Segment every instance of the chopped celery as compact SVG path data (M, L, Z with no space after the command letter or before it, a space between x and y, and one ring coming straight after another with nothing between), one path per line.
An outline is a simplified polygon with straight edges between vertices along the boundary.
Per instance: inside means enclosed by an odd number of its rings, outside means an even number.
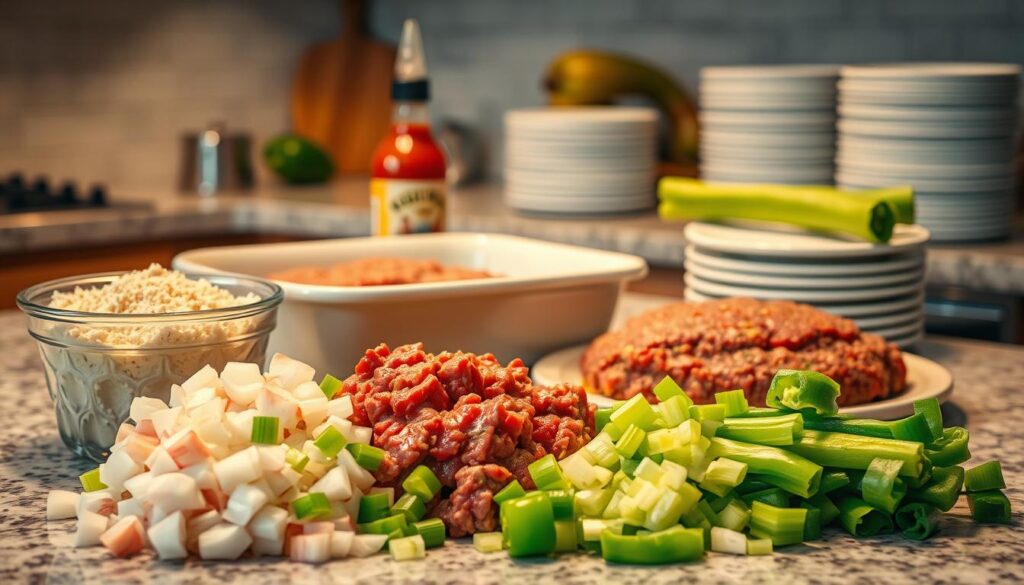
M390 510L391 514L400 514L404 515L408 523L412 523L421 520L426 511L424 503L420 497L410 493L405 493L397 500Z
M709 465L700 484L702 488L715 494L721 496L740 484L747 474L748 464L722 457L712 461Z
M966 469L964 487L968 493L1001 489L1005 489L1006 485L1002 473L1000 462L997 460L991 460L967 470Z
M601 535L601 555L607 561L626 564L665 564L697 560L703 556L704 548L704 530L674 526L667 529L643 535L631 535L617 534L610 530L605 530Z
M705 420L724 421L726 414L725 405L719 404L703 404L701 405L694 405L689 408L690 419L691 418L699 422Z
M846 471L830 470L823 473L818 493L823 494L831 492L850 484L850 478Z
M573 490L546 490L546 494L551 502L553 513L556 520L573 519L575 512L575 508L574 504L575 498L575 494Z
M389 539L388 546L389 552L394 560L398 562L425 558L426 543L421 535L414 535L393 539Z
M718 514L718 525L732 530L741 531L747 527L750 517L750 509L739 499L733 498Z
M925 453L932 464L938 467L946 467L959 464L968 461L971 457L968 444L969 438L969 432L962 427L950 427L943 430L942 437L925 447Z
M915 540L925 540L936 531L938 517L941 513L934 507L928 504L916 502L901 506L894 516L894 521L905 537Z
M742 500L750 506L755 501L760 501L778 507L788 507L790 503L790 495L784 490L777 487L773 487L765 490L747 493L741 496Z
M80 475L79 479L84 491L84 492L88 492L98 491L109 487L100 480L99 468L95 468Z
M312 492L295 499L290 503L297 519L302 520L312 520L325 517L331 513L331 505L324 493L317 492Z
M818 540L821 536L822 522L822 511L818 508L805 501L801 503L801 507L807 509L807 514L805 519L804 534L804 541Z
M502 527L504 544L513 558L548 554L555 551L557 537L554 514L551 502L544 492L532 492L526 496L504 502L500 508L500 523Z
M473 546L478 552L487 553L500 552L503 548L503 535L499 532L478 532L473 535Z
M333 426L328 426L314 439L314 445L327 457L336 457L343 447L345 449L347 441L339 430Z
M526 493L518 481L514 479L493 496L493 500L495 504L500 505L506 501L524 496Z
M838 410L836 399L841 392L838 383L821 373L807 370L782 370L778 371L771 382L765 401L767 406L782 409L812 412L820 416L831 416L837 414Z
M799 543L803 540L807 514L807 510L803 508L782 508L769 505L759 501L754 501L751 507L750 530L751 535L758 538L770 538L774 546L781 546Z
M588 454L594 464L614 471L619 466L619 457L615 447L614 442L607 433L601 432L584 447L581 451Z
M576 491L575 496L576 504L582 514L586 516L601 516L603 511L607 506L615 491L609 487L605 489L587 490Z
M408 524L406 517L402 514L395 514L369 522L362 522L358 524L360 533L375 534L391 534L398 530L403 531L404 535L404 529Z
M443 546L446 535L446 528L442 520L438 518L430 518L432 519L422 520L411 525L414 532L422 536L428 549Z
M320 384L320 388L325 395L329 400L333 398L341 388L343 384L341 380L329 374L326 374Z
M861 481L861 491L863 500L868 504L889 514L893 514L906 492L906 487L897 477L902 466L902 462L894 459L879 458L874 459L869 465Z
M839 519L841 523L852 536L859 537L873 536L892 532L893 525L891 516L869 505L860 498L848 497L839 501L838 506L840 513Z
M711 440L710 454L714 457L726 457L747 464L749 472L758 474L760 478L799 496L808 497L817 492L822 472L821 466L800 455L769 446L755 445L717 437Z
M635 425L629 425L615 444L615 448L619 455L627 459L632 458L640 447L644 442L647 434ZM653 431L653 433L668 433L668 430L660 430L658 431Z
M252 420L251 442L255 444L264 444L271 445L279 443L279 421L278 417L268 416L255 416Z
M657 415L651 406L641 394L637 394L618 407L610 416L610 422L615 424L624 430L631 425L634 425L642 430L652 430L652 425Z
M942 437L943 431L943 420L940 405L937 398L928 398L930 399L918 400L913 403L914 413L924 415L929 427L931 435L931 441L937 440Z
M544 490L555 489L568 489L570 486L562 473L561 468L558 463L553 454L550 453L528 465L528 471L538 489Z
M826 526L830 524L839 516L840 512L838 508L828 497L821 493L819 493L805 501L821 511L820 521L822 526Z
M377 447L360 443L350 443L345 447L353 456L353 457L360 466L370 471L376 471L384 461L385 455L385 451Z
M744 391L740 389L715 393L715 399L716 403L725 406L725 417L733 417L741 415L749 410L749 405L746 399Z
M390 508L388 500L388 494L384 492L375 492L364 495L359 501L359 511L357 519L359 523L367 523L387 517L390 513Z
M866 469L873 459L880 457L891 459L897 459L902 462L901 475L916 477L923 471L924 447L921 443L821 431L805 430L803 437L796 443L786 449L822 466L855 469Z
M974 520L979 523L990 523L1009 524L1011 520L1011 504L1001 490L990 490L981 492L968 493L968 503Z
M760 539L756 539L748 538L747 543L747 554L753 556L770 555L773 551L772 540L768 538Z
M747 555L747 538L743 533L722 527L716 526L711 528L711 550L715 552L730 554Z
M595 411L595 429L599 434L601 431L610 420L610 417L614 409L610 408L600 408Z
M683 512L687 502L682 496L675 492L666 490L661 495L652 509L648 512L643 526L652 531L662 530L678 523L680 517Z
M402 483L402 487L404 491L412 493L422 498L424 502L428 502L432 500L441 489L441 485L440 481L430 469L423 465L419 465L408 475Z
M575 520L571 519L556 519L554 524L556 537L554 552L572 552L577 550L578 546L578 541Z
M659 401L663 402L675 397L684 397L688 399L688 397L681 387L669 376L665 376L659 383L654 386L653 392Z
M692 401L684 395L682 396L673 396L661 402L657 408L662 419L664 419L667 428L673 428L679 425L689 417L689 409L692 405Z
M779 446L791 445L803 435L804 421L803 417L799 412L786 415L770 417L754 418L726 418L723 425L717 429L717 436L734 440L757 444Z

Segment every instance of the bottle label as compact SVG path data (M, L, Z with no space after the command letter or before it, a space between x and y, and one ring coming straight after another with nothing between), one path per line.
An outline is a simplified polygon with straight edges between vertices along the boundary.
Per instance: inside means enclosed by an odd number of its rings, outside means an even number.
M374 235L389 235L436 232L446 231L446 185L444 180L372 179L370 184L371 196L371 228Z

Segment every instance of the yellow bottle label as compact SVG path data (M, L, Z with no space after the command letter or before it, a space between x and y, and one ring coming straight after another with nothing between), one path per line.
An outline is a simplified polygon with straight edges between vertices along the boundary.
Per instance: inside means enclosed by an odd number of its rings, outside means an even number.
M372 179L370 184L371 230L374 235L389 235L436 232L446 231L446 185L444 180Z

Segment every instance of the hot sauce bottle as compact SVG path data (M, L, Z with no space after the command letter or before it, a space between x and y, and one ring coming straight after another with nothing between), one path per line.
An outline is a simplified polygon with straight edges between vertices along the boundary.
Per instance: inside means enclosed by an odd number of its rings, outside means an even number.
M444 231L446 222L446 163L443 151L431 134L427 104L429 97L429 81L419 28L415 20L405 20L395 64L395 75L392 87L394 106L390 134L381 141L373 155L371 187L371 230L374 235L406 234Z

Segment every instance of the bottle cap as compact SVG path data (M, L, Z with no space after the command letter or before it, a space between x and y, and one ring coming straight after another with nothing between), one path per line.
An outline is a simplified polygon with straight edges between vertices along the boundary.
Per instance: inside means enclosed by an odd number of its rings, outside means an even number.
M415 19L407 19L404 23L396 58L394 72L394 81L392 85L392 98L397 100L410 101L426 101L429 97L429 83L427 75L427 68L420 30Z

